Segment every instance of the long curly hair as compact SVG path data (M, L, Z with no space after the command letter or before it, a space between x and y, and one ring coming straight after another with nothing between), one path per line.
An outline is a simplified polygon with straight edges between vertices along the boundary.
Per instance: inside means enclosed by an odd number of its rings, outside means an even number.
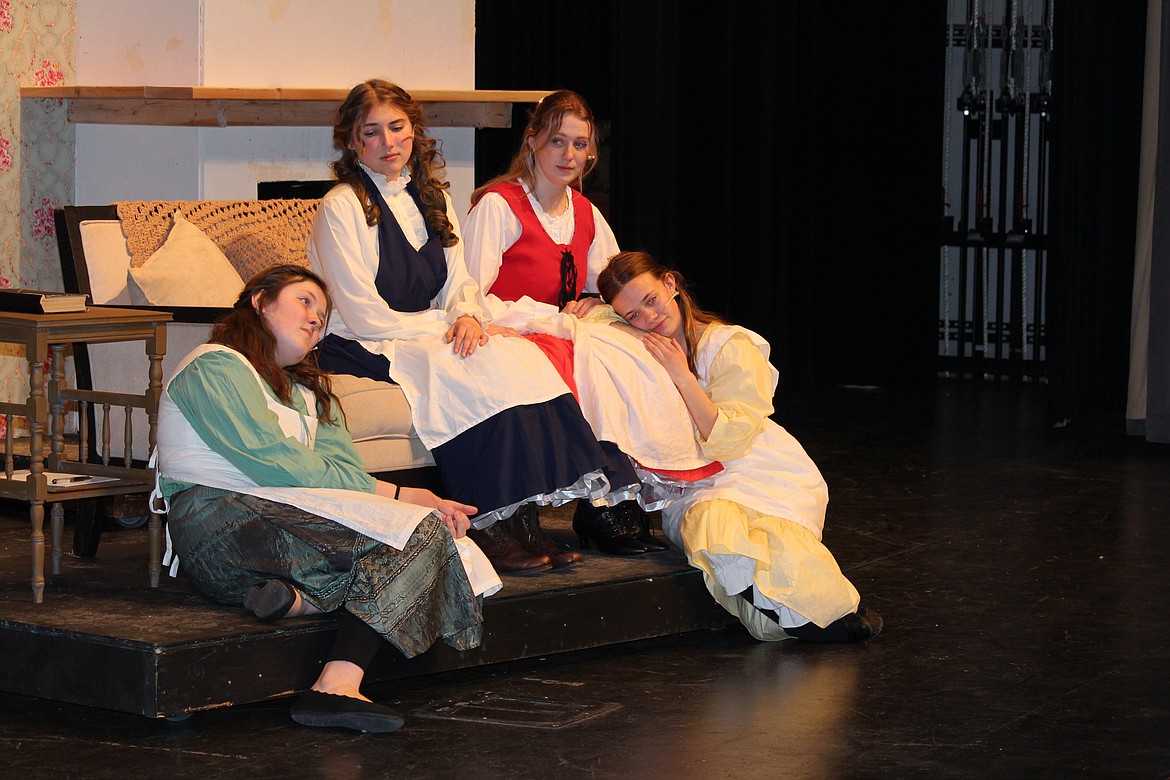
M593 113L588 104L582 96L570 90L558 90L547 95L533 108L519 146L506 171L473 191L470 202L474 206L486 191L500 182L521 180L531 189L535 186L536 172L535 151L543 147L560 129L566 115L573 114L589 126L589 143L587 163L574 183L578 191L583 187L583 180L596 166L598 155L598 133Z
M325 322L332 308L326 284L317 274L299 265L288 264L272 266L258 273L248 281L231 310L213 325L208 341L229 347L243 354L284 404L291 404L296 382L314 393L319 420L336 425L333 409L337 399L333 393L329 375L319 367L314 349L300 363L286 367L279 366L275 359L276 339L258 310L276 299L282 290L291 284L307 281L317 285L324 292L326 301ZM252 299L258 292L260 296L254 306Z
M629 282L645 273L649 273L656 279L665 284L667 275L673 277L675 283L686 346L688 365L692 373L697 374L694 355L698 340L698 325L724 322L718 316L699 307L689 291L688 283L680 272L667 268L656 261L649 253L642 251L624 251L614 256L598 277L598 288L603 300L612 305L613 300Z
M342 155L330 165L338 182L350 185L362 204L368 225L378 225L382 218L378 208L372 201L361 179L358 155L354 147L360 144L357 134L373 108L380 105L397 108L407 117L413 128L412 152L408 162L413 182L417 184L426 222L439 238L442 247L454 246L459 239L447 214L445 192L451 185L442 178L445 168L445 160L435 139L427 134L422 107L401 87L386 80L370 79L353 87L338 108L333 131L333 143Z

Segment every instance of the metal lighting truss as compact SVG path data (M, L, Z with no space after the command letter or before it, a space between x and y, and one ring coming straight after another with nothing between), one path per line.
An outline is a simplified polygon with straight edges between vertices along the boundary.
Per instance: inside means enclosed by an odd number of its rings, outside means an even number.
M939 356L943 375L1044 379L1045 280L1049 133L1054 0L967 0L965 9L948 0L946 93L944 99L943 219L940 255Z

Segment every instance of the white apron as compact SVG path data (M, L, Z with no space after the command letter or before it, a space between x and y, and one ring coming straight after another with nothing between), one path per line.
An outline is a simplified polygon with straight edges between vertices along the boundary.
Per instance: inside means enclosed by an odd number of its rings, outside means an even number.
M697 502L723 498L734 501L764 514L796 522L821 539L828 500L827 486L818 468L797 440L782 427L769 419L745 456L733 461L722 461L723 470L714 476L697 482L685 483L662 479L659 475L638 471L644 482L640 499L647 508L661 508L664 533L673 540L679 540L678 524L688 508ZM738 332L748 335L767 359L770 347L763 338L748 329L731 325L710 325L694 357L699 379L704 388L711 380L709 373L711 363L729 337ZM774 367L770 367L774 391L778 377Z
M611 442L643 468L675 471L690 471L711 465L695 440L689 411L665 369L646 349L641 339L610 325L609 321L583 320L572 315L559 314L529 323L533 331L571 340L573 344L574 376L582 412L598 440Z
M402 549L421 521L434 510L365 492L344 489L259 486L219 455L206 446L164 388L160 401L158 429L161 449L157 445L150 461L158 475L205 486L238 492L293 506L317 516L324 517L397 549ZM277 416L283 433L310 448L314 447L317 425L315 397L305 387L296 386L305 397L308 416L283 405L271 397L263 380L243 355L223 345L204 344L192 351L177 367L172 377L198 356L215 351L227 352L237 356L252 372L264 393L268 406ZM502 583L488 559L473 541L466 537L454 540L469 579L476 595L490 596L501 589ZM173 551L168 527L165 564L170 566L171 577L176 574L179 562ZM169 504L163 499L157 480L151 499L155 506L162 500L161 512L169 511Z

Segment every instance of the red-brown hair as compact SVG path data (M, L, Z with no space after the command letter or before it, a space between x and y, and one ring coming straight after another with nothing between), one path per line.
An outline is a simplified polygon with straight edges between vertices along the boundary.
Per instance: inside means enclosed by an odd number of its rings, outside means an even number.
M408 164L413 182L417 184L426 222L439 238L442 246L449 247L457 244L459 239L447 214L444 192L450 185L441 177L446 165L436 141L427 134L422 107L402 87L382 79L371 79L353 87L338 109L333 131L333 143L342 155L330 165L337 180L351 186L362 204L368 225L378 225L382 218L378 208L371 200L361 179L358 156L354 147L358 141L357 134L372 109L379 105L391 106L401 111L411 123L413 130L412 152Z
M336 424L332 404L337 400L332 391L329 375L318 367L315 349L299 363L286 367L279 366L275 360L276 340L258 309L274 301L285 287L298 282L312 282L324 292L326 304L325 323L332 308L327 286L317 274L302 266L288 264L268 267L248 281L231 310L213 325L209 341L229 347L243 354L284 404L292 403L295 382L311 390L316 400L318 416L324 422ZM254 306L253 297L258 293L259 297Z

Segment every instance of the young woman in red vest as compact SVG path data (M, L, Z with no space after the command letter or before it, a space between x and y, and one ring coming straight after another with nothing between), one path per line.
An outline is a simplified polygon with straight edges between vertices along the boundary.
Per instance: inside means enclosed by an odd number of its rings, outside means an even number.
M518 150L506 172L475 190L464 232L466 267L484 294L492 322L489 332L502 328L523 328L529 321L563 312L582 317L598 303L596 279L611 257L620 251L614 233L599 210L581 192L583 178L596 166L598 153L597 130L592 111L580 94L562 89L543 98L532 113ZM628 555L668 549L666 544L651 533L649 520L635 500L631 499L596 508L586 501L578 501L573 523L578 535L608 553Z

